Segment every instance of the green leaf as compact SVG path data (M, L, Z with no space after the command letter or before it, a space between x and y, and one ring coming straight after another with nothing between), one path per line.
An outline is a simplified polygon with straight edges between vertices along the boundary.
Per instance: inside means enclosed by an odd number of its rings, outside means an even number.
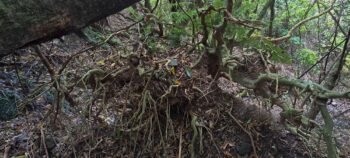
M310 49L305 48L297 50L297 57L299 61L300 59L301 63L302 64L307 65L311 65L315 64L318 60L319 58L316 52Z
M285 63L291 64L292 60L291 56L288 54L284 52L272 52L271 55L271 60L273 61Z
M138 69L138 73L140 77L141 76L145 73L145 69L141 67L136 68Z
M222 0L214 0L213 2L213 6L216 8L224 7L224 1Z
M302 45L304 43L303 40L298 37L292 36L294 37L292 37L288 40L292 41L290 42L296 45Z
M302 116L301 119L302 124L308 126L310 123L310 119L304 116Z
M189 67L185 67L185 73L187 77L192 78L192 71Z

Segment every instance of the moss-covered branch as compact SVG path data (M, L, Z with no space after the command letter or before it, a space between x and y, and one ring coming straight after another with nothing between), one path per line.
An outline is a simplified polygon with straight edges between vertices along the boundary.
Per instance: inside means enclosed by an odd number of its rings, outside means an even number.
M265 73L267 74L262 74L257 78L259 79L254 80L244 79L247 81L245 85L248 88L255 88L259 85L260 85L264 82L274 81L278 82L279 85L284 86L290 86L299 88L305 91L311 92L314 96L316 96L320 98L328 99L335 98L346 98L350 99L350 91L343 92L339 92L327 89L321 85L311 81L307 81L288 76L288 77L273 73ZM249 83L251 84L246 84Z

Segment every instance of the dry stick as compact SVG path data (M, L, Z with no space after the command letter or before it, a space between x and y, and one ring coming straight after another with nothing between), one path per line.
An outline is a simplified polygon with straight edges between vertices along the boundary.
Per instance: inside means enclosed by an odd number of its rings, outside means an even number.
M74 100L70 95L66 88L67 87L61 87L59 79L59 75L55 72L53 64L51 63L47 57L43 55L41 51L39 50L38 46L35 46L33 47L35 52L39 57L48 71L50 75L52 84L56 90L57 91L56 106L56 111L53 123L55 123L59 112L60 102L60 100L62 93L65 98L72 106L76 105L75 101ZM48 115L50 114L49 112Z
M19 63L18 62L16 57L13 53L12 58L13 56L13 61L15 69L16 76L21 87L24 94L26 95L28 94L29 90L28 86L25 85L20 77L19 72L18 65L15 63Z
M21 110L19 111L23 111L25 105L30 102L36 99L48 90L43 90L42 92L35 96L35 94L42 90L43 89L47 87L51 87L53 83L54 82L48 82L50 83L45 83L43 84L39 87L32 91L31 94L27 95L18 105L17 108ZM46 118L45 116L44 118Z
M42 123L40 126L41 138L41 140L43 144L43 146L45 150L45 152L47 156L47 158L49 158L49 155L48 150L46 144L45 135Z
M94 147L92 147L89 151L89 155L90 155L92 151L96 150L97 148L101 143L102 141L103 143L103 138L97 142Z
M191 157L191 158L195 158L196 157L195 154L196 154L195 150L195 146L196 138L198 134L198 130L196 124L198 118L195 114L191 114L191 126L193 130L193 135L191 141L191 143L189 145L189 150Z
M350 109L348 109L338 114L333 117L334 119L346 114L346 113L350 112Z
M11 145L7 144L6 143L4 151L3 158L8 158L9 152L11 148Z
M56 76L56 74L54 70L53 66L48 59L48 58L45 57L41 52L38 47L39 46L35 46L33 47L35 52L39 57L45 66L47 68L52 80L54 80Z
M41 51L39 50L38 46L34 46L33 49L34 47L35 52L39 57L47 69L50 75L51 79L52 83L53 81L53 86L54 86L57 92L56 105L56 111L53 123L55 124L59 111L60 101L60 89L61 91L58 81L55 79L57 79L56 72L54 70L53 66L50 62L47 57L43 55Z
M120 119L121 117L121 122L123 122L124 113L126 110L126 104L123 104L121 116ZM127 99L129 100L131 97L131 88L129 88L127 92ZM128 86L131 87L132 80L130 81Z
M156 104L157 103L151 96L150 99L153 103L153 109L155 114L155 118L158 125L158 131L159 129L161 139L160 140L160 144L165 145L165 144L161 128L160 119L159 121L159 116ZM164 146L163 147L164 149Z
M141 94L143 95L141 96L146 95L147 90L151 82L153 74L154 74L154 72L153 70L150 76L145 85ZM123 107L123 112L121 118L122 121L123 119L123 114L125 110L126 106L125 104ZM138 107L140 107L142 103L142 97L138 104ZM132 121L136 116L137 118L136 114L138 114L138 112L129 120ZM138 109L137 111L139 111Z
M141 18L141 20L139 20L130 25L125 27L121 29L120 29L114 33L110 34L106 39L106 40L94 46L91 46L87 48L81 50L74 54L70 56L69 57L64 63L60 70L59 69L58 74L61 74L68 65L72 59L76 58L79 55L85 52L93 49L103 45L104 44L110 41L113 37L117 35L122 31L128 30L130 28L143 21L144 18Z
M202 94L202 96L198 98L201 99L203 96L208 104L209 102L208 98L207 98L205 93L199 88L195 86L191 87L195 90L196 90Z
M214 139L211 131L208 127L203 124L199 124L196 126L202 127L206 129L211 139L211 141L212 141L214 146L218 153L218 158L221 158L222 157L220 153L221 153L219 148L216 143Z
M254 154L255 157L258 158L257 151L256 153L256 148L254 142L254 140L250 132L245 129L240 123L238 119L237 119L231 114L231 110L227 112L229 116L233 119L238 126L249 136L253 150Z
M180 134L179 132L180 137L179 144L179 149L177 158L182 158L182 126L180 129Z

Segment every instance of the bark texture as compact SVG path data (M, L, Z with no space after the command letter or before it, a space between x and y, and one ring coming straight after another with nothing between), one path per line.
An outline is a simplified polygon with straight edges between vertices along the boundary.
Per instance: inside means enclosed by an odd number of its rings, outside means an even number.
M56 37L63 35L72 31L80 29L90 23L120 11L125 8L141 0L0 0L0 56L6 54L10 53L14 50L25 46L32 43L50 39Z

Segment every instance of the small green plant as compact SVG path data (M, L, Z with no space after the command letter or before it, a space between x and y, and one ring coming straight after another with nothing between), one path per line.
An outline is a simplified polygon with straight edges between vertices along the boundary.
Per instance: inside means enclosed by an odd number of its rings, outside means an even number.
M17 112L17 108L16 103L22 98L19 93L16 90L4 89L0 91L0 120L2 120L4 121L12 119L16 117L18 110Z
M303 45L304 42L301 38L294 36L289 39L291 43L295 44L296 45Z
M345 59L345 64L342 70L343 75L346 75L344 74L348 75L349 74L350 66L350 55L347 55Z
M311 65L315 64L318 60L319 58L316 52L312 50L305 48L298 50L296 56L297 54L297 60L299 60L301 64L307 66L307 65Z

